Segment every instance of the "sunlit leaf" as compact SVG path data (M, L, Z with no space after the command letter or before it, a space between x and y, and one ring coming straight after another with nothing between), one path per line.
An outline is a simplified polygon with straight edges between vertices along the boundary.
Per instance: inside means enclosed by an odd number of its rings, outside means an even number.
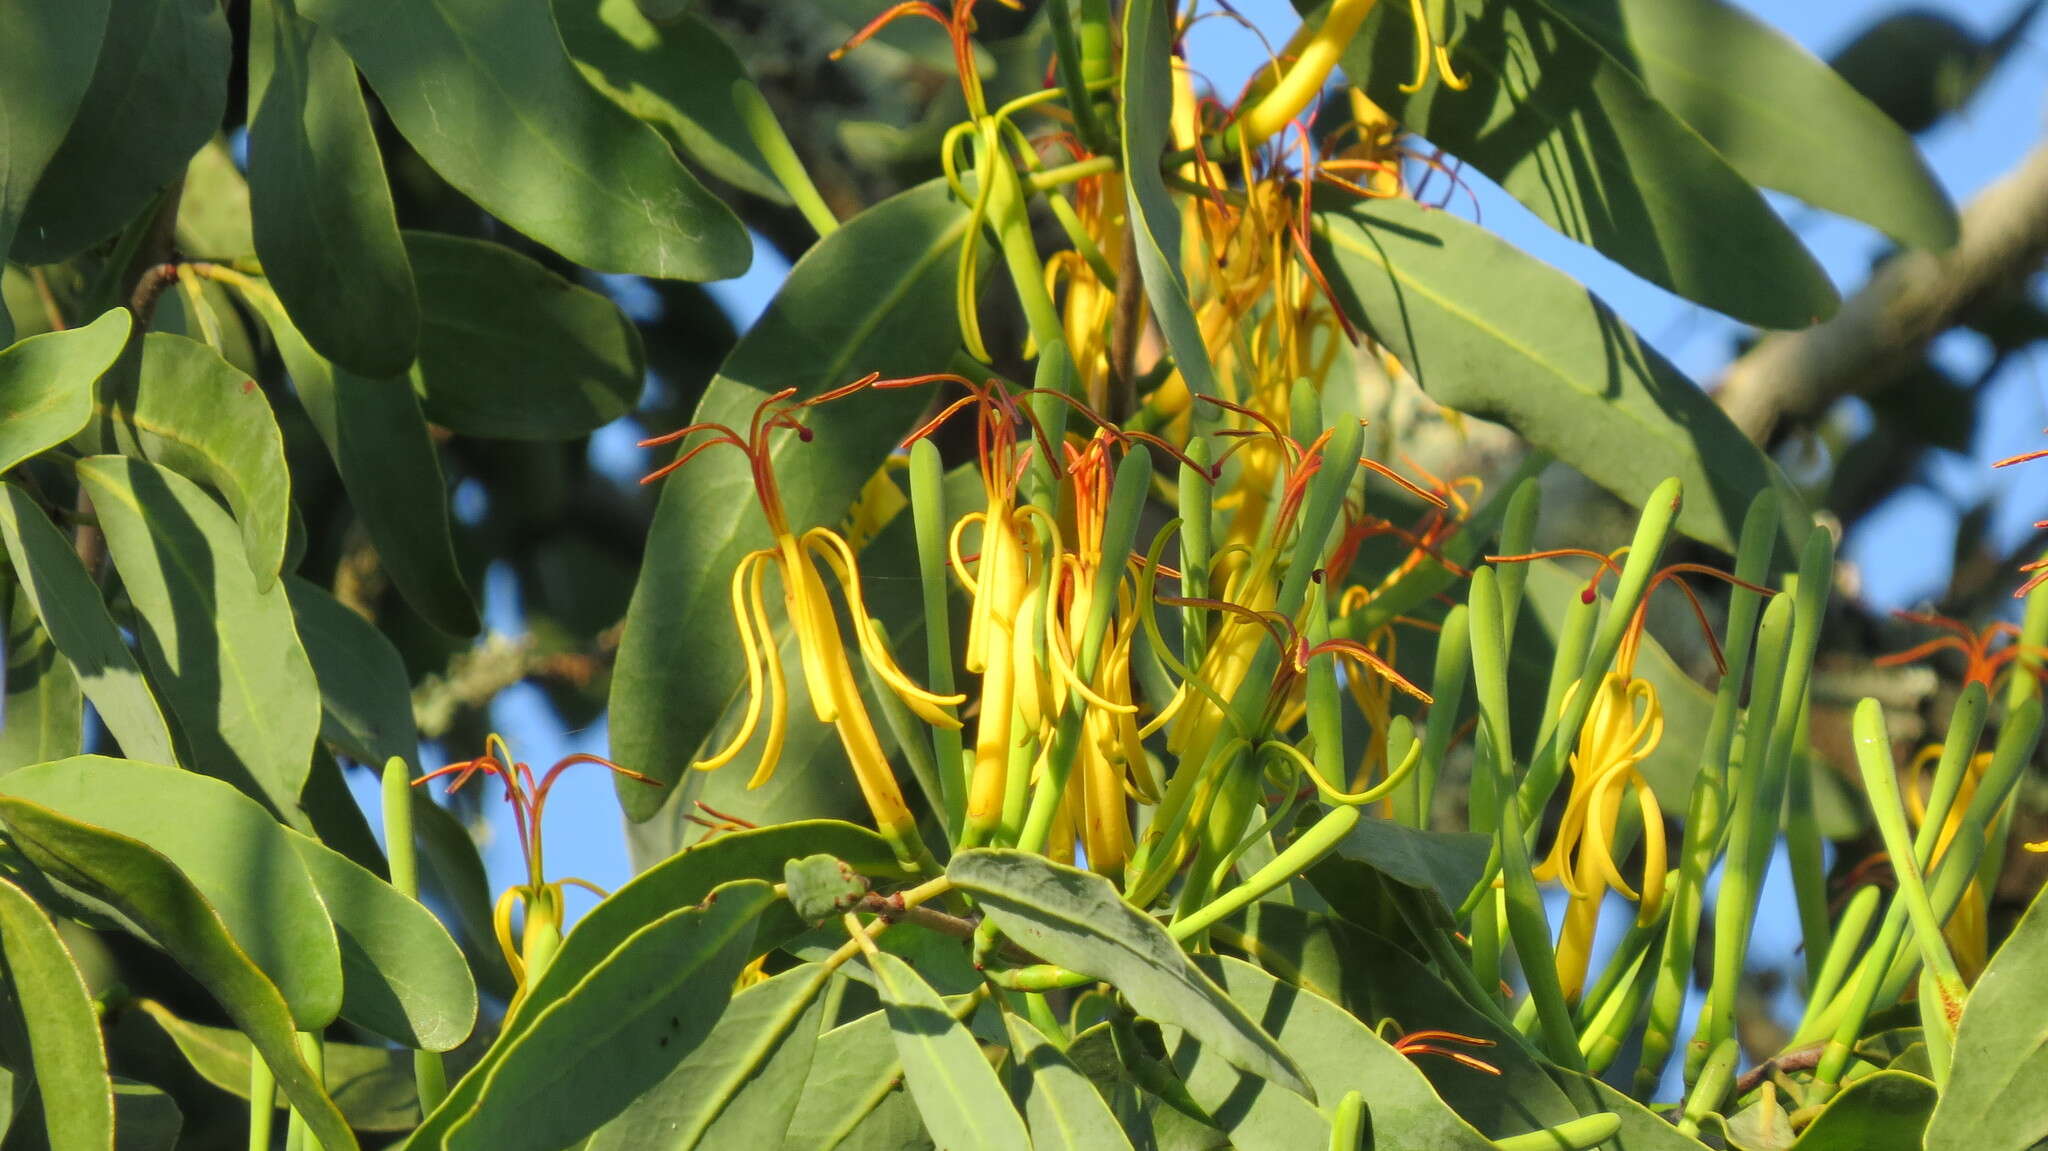
M32 1071L41 1098L43 1123L52 1148L112 1148L114 1137L114 1100L97 1013L88 985L48 915L19 887L0 878L0 955L4 955L4 971L14 993L11 1011L16 1012L29 1043L30 1066L18 1071Z

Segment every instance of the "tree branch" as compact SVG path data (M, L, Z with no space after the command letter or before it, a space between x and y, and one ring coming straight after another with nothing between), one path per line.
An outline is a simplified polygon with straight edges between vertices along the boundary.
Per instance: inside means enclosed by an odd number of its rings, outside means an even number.
M2013 170L1979 194L1962 212L1960 241L1950 252L1905 251L1887 261L1830 321L1802 331L1770 334L1730 366L1713 395L1738 426L1757 443L1767 443L1781 418L1813 416L1844 395L1871 393L1897 381L1917 360L1928 342L1955 324L1975 304L2025 279L2048 257L2048 143L2037 147Z

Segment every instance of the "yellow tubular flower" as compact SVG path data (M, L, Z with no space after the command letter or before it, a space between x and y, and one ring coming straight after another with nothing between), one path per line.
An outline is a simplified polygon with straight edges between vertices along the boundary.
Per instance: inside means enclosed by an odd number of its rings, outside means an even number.
M820 565L831 570L851 613L851 626L864 661L919 718L938 726L959 727L959 721L946 709L964 702L964 695L940 696L914 684L890 658L865 607L854 548L836 531L820 527L797 534L787 520L772 466L769 443L776 432L789 431L810 439L800 417L807 408L854 393L873 382L872 376L805 401L792 400L794 388L774 394L759 405L745 435L728 426L704 422L645 442L645 446L675 442L700 432L710 434L642 482L659 480L713 445L730 445L746 455L773 544L742 557L730 583L734 620L748 671L748 703L738 730L725 747L692 765L709 771L732 761L747 747L759 724L763 688L768 692L769 731L749 787L757 787L772 777L785 738L787 688L765 596L765 577L772 567L782 583L786 619L796 636L807 694L817 719L834 726L879 830L894 842L914 838L914 822L864 704Z
M1666 872L1666 847L1661 809L1639 767L1659 744L1663 731L1662 709L1653 686L1622 668L1603 677L1570 760L1571 790L1552 850L1535 872L1537 879L1561 881L1570 901L1556 951L1558 972L1566 998L1576 998L1583 989L1601 902L1610 888L1640 903L1640 920L1647 923L1661 903ZM1645 860L1640 895L1624 879L1610 850L1626 791L1632 787L1642 814Z

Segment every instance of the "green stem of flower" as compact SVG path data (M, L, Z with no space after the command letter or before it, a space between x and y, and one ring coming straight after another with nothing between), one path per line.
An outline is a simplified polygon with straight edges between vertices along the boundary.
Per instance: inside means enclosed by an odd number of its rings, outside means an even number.
M1607 1142L1621 1129L1621 1116L1610 1112L1598 1112L1554 1126L1492 1141L1497 1151L1589 1151Z
M1448 610L1438 635L1431 687L1432 700L1425 718L1422 756L1415 773L1398 794L1397 813L1407 825L1424 831L1431 827L1435 785L1456 730L1470 667L1469 609L1461 603Z
M1679 1132L1689 1138L1697 1138L1701 1121L1721 1107L1731 1084L1740 1053L1740 1045L1732 1036L1719 1042L1704 1062L1691 1090L1686 1099L1681 1118L1677 1125Z
M1795 747L1787 779L1784 819L1785 844L1800 925L1809 988L1818 982L1821 967L1830 948L1831 930L1826 871L1821 835L1814 806L1813 772L1817 769L1804 749L1809 747L1811 699L1802 702L1796 726Z
M922 438L909 451L909 476L927 649L927 676L931 689L937 694L953 694L956 682L953 651L946 546L948 524L942 459L935 445ZM957 843L963 828L968 785L962 737L958 729L933 727L931 737L936 768L943 797L944 825L949 843Z
M1213 553L1213 483L1206 470L1210 466L1212 451L1205 437L1192 438L1184 449L1195 467L1183 462L1178 473L1177 500L1181 519L1180 544L1180 567L1184 598L1198 599L1210 596L1210 569ZM1190 605L1182 609L1182 648L1185 665L1200 668L1208 648L1208 620L1203 609Z
M824 201L759 88L748 78L733 81L731 88L732 102L757 150L798 210L822 239L838 229L840 223Z
M417 900L419 887L416 843L413 824L413 794L410 767L402 757L394 756L387 760L381 776L381 805L392 886L409 898ZM412 1054L415 1082L423 1115L430 1113L446 1095L446 1074L442 1055L438 1052L416 1050Z
M323 1151L324 1146L313 1133L300 1112L294 1107L288 1115L285 1151ZM299 1052L312 1072L316 1082L324 1082L324 1047L319 1035L309 1032L298 1032L295 1036ZM260 1055L252 1055L252 1060L257 1063L262 1062Z
M248 1151L271 1151L275 1112L276 1084L272 1070L261 1054L252 1049L250 1053Z
M1356 806L1340 806L1330 811L1256 872L1221 896L1169 925L1167 931L1176 941L1184 941L1242 909L1314 865L1335 848L1362 816Z
M1025 187L1034 192L1044 192L1088 178L1118 171L1118 159L1113 155L1098 155L1089 158L1031 172L1021 177Z

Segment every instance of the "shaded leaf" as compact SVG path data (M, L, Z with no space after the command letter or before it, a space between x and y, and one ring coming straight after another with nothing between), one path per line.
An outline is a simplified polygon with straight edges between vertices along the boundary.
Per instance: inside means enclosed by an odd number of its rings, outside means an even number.
M638 331L611 299L565 280L533 260L499 244L426 232L407 232L404 239L418 278L423 314L417 384L427 418L463 435L548 441L578 437L628 412L643 390L644 362Z
M1449 909L1455 909L1481 879L1490 849L1491 837L1472 833L1421 831L1390 820L1368 816L1359 820L1338 844L1336 854L1342 858L1364 863L1391 879L1418 890L1434 894Z
M1600 251L1644 279L1747 323L1797 329L1832 315L1839 298L1823 270L1762 196L1696 132L1644 90L1644 84L1544 0L1458 0L1456 69L1472 83L1469 91L1451 91L1434 72L1413 96L1399 89L1412 76L1415 35L1407 5L1378 5L1344 58L1346 75L1364 78L1368 95L1401 123L1491 177L1553 228Z
M380 630L316 585L292 575L285 583L297 630L315 673L322 700L321 738L361 764L379 766L394 755L411 761L419 752L411 707L409 678L400 655Z
M433 1051L448 1051L469 1037L477 1018L477 992L462 954L435 916L423 905L338 852L310 838L285 831L333 920L339 950L343 985L342 1016L405 1046Z
M711 174L752 195L786 205L790 198L767 166L738 111L732 85L750 82L743 62L714 27L684 11L654 23L630 0L556 0L553 11L563 39L584 78L634 115L657 129L677 150Z
M0 473L11 469L25 460L66 441L85 427L91 416L95 383L112 367L126 343L131 325L131 315L123 308L111 309L86 326L28 337L0 352Z
M877 1112L899 1087L902 1074L886 1014L878 1010L825 1032L818 1039L809 1074L782 1145L786 1151L827 1151L844 1145L850 1134ZM889 1124L900 1133L905 1126L921 1131L912 1106L910 1122ZM894 1146L906 1146L900 1139Z
M58 151L87 92L108 18L109 0L81 0L77 3L53 5L40 0L0 0L0 25L9 31L0 41L0 253L11 251L12 241L43 170ZM0 349L13 342L15 329L4 305L0 305Z
M6 656L0 679L4 679L4 692L0 692L0 772L80 753L83 739L83 698L76 675L43 627L33 605L9 572L0 571L0 616L6 626L0 645ZM5 519L0 517L0 531L4 531Z
M751 242L736 218L682 166L657 134L589 87L568 57L545 0L429 0L309 0L301 10L337 38L363 72L402 135L444 179L499 218L571 260L599 271L689 280L721 279L741 274L751 259Z
M1266 1078L1313 1101L1313 1091L1289 1056L1199 970L1158 923L1125 902L1107 879L1019 851L978 849L955 854L947 870L955 885L971 893L1008 938L1047 961L1114 984L1142 1016L1187 1030L1234 1066Z
M180 199L174 235L180 250L224 261L254 255L249 189L224 136L217 135L194 155L185 169L184 195Z
M1206 348L1191 305L1182 264L1181 216L1158 169L1170 138L1173 48L1172 6L1159 0L1130 0L1123 12L1124 47L1120 80L1120 136L1128 215L1136 229L1136 255L1148 302L1189 391L1201 395L1220 395Z
M49 638L76 674L79 685L128 758L175 765L172 737L159 706L106 608L98 588L68 542L25 492L11 484L0 483L0 534L12 562L20 595L32 606Z
M0 954L4 954L4 971L14 991L13 999L30 1046L31 1070L42 1102L43 1122L50 1145L61 1150L114 1146L114 1098L95 1004L87 983L49 917L23 889L0 878Z
M1927 1122L1937 1103L1936 1085L1920 1075L1887 1069L1851 1082L1814 1117L1792 1146L1799 1151L1920 1151Z
M1591 292L1482 229L1407 201L1381 200L1346 211L1319 213L1315 248L1345 310L1406 365L1434 400L1458 410L1501 421L1623 499L1639 499L1669 475L1679 475L1686 493L1678 529L1719 548L1732 549L1742 516L1756 493L1767 485L1778 490L1788 526L1804 518L1803 501L1782 475L1701 390L1625 326Z
M298 640L285 590L279 583L260 593L246 564L233 552L232 523L226 512L183 476L142 460L95 455L77 463L80 480L93 499L115 563L137 612L136 631L156 684L178 719L182 764L257 791L289 819L295 811L320 723L319 691L309 662Z
M1027 1020L1007 1011L1003 1017L1010 1035L1012 1092L1019 1096L1035 1151L1116 1151L1133 1146L1099 1092L1064 1053Z
M41 175L13 241L10 258L29 264L51 264L120 231L161 189L185 172L188 162L220 127L227 99L231 41L225 12L214 0L113 0L89 86L64 141Z
M592 1136L586 1151L684 1151L696 1147L748 1147L771 1149L781 1146L811 1067L825 1004L820 995L833 974L820 964L806 964L746 988L734 996L703 1042L663 1079Z
M353 64L338 44L299 16L293 0L259 0L250 7L248 179L252 200L253 237L264 272L306 340L327 358L365 376L380 377L402 374L414 360L420 319L417 296L378 147Z
M320 894L285 830L257 802L218 780L175 768L98 756L81 756L27 768L0 778L0 794L17 797L105 831L134 838L166 857L209 903L239 947L289 1000L300 1029L316 1029L333 1020L342 1002L343 975L335 932Z
M928 371L958 347L953 301L956 253L969 216L935 180L868 209L816 244L797 262L769 307L725 361L692 418L746 424L758 403L786 387L808 396L874 371L896 376ZM737 452L709 452L664 481L611 682L612 754L618 762L673 786L744 680L744 669L724 588L743 553L768 542L747 465ZM795 529L837 521L930 397L908 390L860 395L808 413L812 443L784 434L770 448L788 518ZM618 794L629 819L645 820L661 808L663 794L623 780Z
M170 860L141 841L81 823L27 800L0 795L0 820L6 823L18 848L38 867L108 902L147 931L216 999L271 1066L288 1098L307 1118L310 1130L332 1151L355 1151L356 1143L346 1123L297 1051L292 1013L281 994L239 946L218 913Z
M1640 80L1650 96L1696 131L1743 177L1758 185L1790 193L1815 206L1866 222L1904 245L1939 250L1954 246L1958 225L1954 209L1914 142L1900 126L1821 60L1756 17L1722 0L1548 0L1548 6Z
M114 1079L115 1131L115 1151L171 1151L176 1145L183 1128L183 1114L177 1103L170 1095L154 1086L118 1078Z
M940 1146L1028 1150L1032 1145L1025 1126L973 1036L949 1011L939 996L905 961L879 950L865 957L876 981L907 1086L922 1120Z
M2048 1097L2039 1088L2048 1073L2048 1016L2039 1011L2039 991L2048 972L2048 900L2037 895L1971 990L1960 1019L1954 1045L1949 1079L1927 1127L1925 1144L1928 1151L2019 1151L2048 1136Z

